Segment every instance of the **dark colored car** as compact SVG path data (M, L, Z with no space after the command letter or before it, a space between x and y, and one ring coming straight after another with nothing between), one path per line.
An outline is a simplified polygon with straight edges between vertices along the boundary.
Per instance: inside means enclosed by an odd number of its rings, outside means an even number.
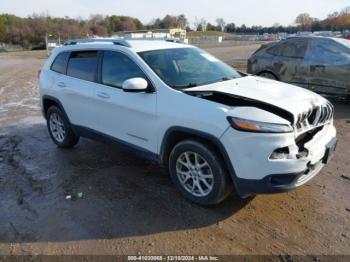
M324 95L335 96L347 99L350 99L350 40L334 38L306 36L308 37L295 37L286 39L276 43L273 43L263 46L258 50L249 58L247 72L269 78L297 85L311 90Z

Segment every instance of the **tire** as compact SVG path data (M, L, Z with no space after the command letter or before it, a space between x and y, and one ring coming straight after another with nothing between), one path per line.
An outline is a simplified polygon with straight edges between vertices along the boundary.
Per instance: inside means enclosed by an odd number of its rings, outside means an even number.
M56 145L61 148L72 148L77 144L79 140L79 136L75 135L71 127L67 118L59 108L55 106L51 106L48 110L46 115L48 132L49 132L51 138Z
M233 186L232 182L220 157L211 147L203 143L193 140L186 140L178 143L172 150L169 157L169 171L173 181L176 186L187 199L197 204L204 205L213 205L221 202L232 192ZM194 167L197 162L197 168ZM201 187L202 191L198 188Z
M274 80L278 80L276 76L274 74L267 72L263 72L259 74L259 76L265 78Z

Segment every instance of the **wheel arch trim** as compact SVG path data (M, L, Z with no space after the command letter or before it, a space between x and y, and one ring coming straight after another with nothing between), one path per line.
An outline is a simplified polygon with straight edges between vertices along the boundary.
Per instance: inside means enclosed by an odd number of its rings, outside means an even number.
M184 133L191 136L204 139L209 141L214 144L217 148L223 159L225 166L227 169L237 193L240 195L244 195L239 192L238 179L233 166L231 162L228 154L224 146L218 137L208 133L199 130L178 126L173 126L168 128L163 137L160 148L159 159L159 164L163 166L167 163L166 155L167 157L168 148L167 148L171 135L178 132L180 133Z
M45 104L45 100L50 100L56 103L62 111L64 115L69 123L70 124L71 124L70 120L62 104L59 99L58 99L55 97L48 95L43 95L42 98L42 112L46 120Z

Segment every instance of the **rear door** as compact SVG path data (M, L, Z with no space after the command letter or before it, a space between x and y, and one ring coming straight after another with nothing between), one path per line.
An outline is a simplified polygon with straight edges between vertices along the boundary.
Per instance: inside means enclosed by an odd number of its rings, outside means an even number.
M156 136L157 126L156 103L156 93L148 93L144 92L140 93L127 92L123 91L122 86L123 82L131 78L140 77L148 80L145 74L133 59L121 52L115 51L104 51L101 57L99 79L99 84L96 86L94 95L95 97L94 107L98 124L98 131L128 143L133 144L153 152L157 152L157 143Z
M273 67L274 71L281 81L297 85L303 87L308 87L307 82L307 76L309 73L309 68L306 63L304 59L308 48L308 39L300 38L293 38L285 41L279 45L279 52L274 58L273 63Z
M50 68L46 73L42 75L46 79L43 81L46 85L44 86L47 88L53 88L58 94L59 96L63 81L63 84L66 77L67 64L69 59L70 53L71 52L62 52L57 55L52 64Z
M349 94L350 86L350 49L330 39L313 39L311 42L311 47L308 52L306 59L310 69L310 72L308 81L310 89L315 91L315 92L332 95L340 95Z
M95 99L94 92L94 88L96 84L98 53L99 52L94 50L88 51L77 51L71 52L68 62L66 76L62 76L62 78L57 81L58 88L62 89L59 95L63 98L60 99L71 122L75 125L91 128L95 128L95 122L96 116L94 113L94 103Z

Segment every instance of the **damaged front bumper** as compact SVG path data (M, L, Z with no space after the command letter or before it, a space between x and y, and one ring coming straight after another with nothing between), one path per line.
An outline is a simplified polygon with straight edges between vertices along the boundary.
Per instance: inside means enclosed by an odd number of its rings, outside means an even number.
M245 133L235 134L240 131L229 128L220 139L225 147L232 166L232 177L238 193L241 197L246 197L253 194L264 193L278 193L292 190L306 183L319 173L325 164L327 164L332 157L336 144L336 130L332 123L325 125L305 143L301 144L297 144L297 140L293 133L283 134L271 134ZM280 159L271 159L272 153L281 148L290 148L289 153ZM303 154L306 150L307 154Z

